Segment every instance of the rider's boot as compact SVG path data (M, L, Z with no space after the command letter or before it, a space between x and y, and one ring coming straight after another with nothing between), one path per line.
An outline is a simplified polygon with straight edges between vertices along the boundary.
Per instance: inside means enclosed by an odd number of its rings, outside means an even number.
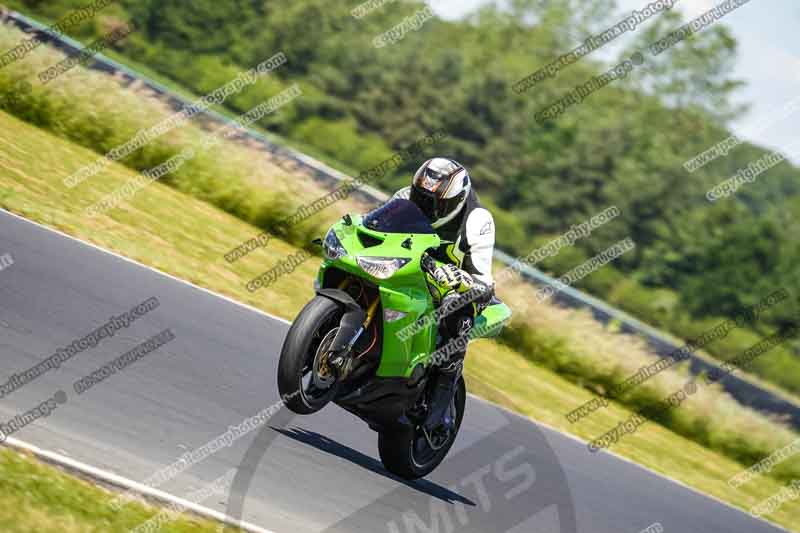
M456 421L450 408L453 399L455 394L457 382L461 375L463 364L463 356L445 367L439 369L437 374L431 401L429 414L424 424L424 428L429 432L442 425L449 430L454 429Z

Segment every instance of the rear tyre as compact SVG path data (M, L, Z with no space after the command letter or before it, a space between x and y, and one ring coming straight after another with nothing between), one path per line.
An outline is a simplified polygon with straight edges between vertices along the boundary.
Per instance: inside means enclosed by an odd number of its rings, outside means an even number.
M405 479L412 480L426 476L436 468L443 460L455 441L463 419L466 396L466 389L463 376L458 382L451 408L455 410L455 427L447 432L448 435L426 434L421 424L411 428L390 432L380 432L378 441L379 453L382 462L388 471Z
M317 296L304 307L291 326L283 344L278 367L278 390L285 405L292 411L298 414L311 414L320 410L334 397L338 389L338 382L324 363L326 346L332 341L343 313L339 305L328 298Z

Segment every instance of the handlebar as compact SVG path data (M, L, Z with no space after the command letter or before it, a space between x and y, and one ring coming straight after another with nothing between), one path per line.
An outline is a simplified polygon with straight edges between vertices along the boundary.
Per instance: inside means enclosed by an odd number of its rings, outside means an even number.
M420 261L420 265L423 272L427 273L432 275L436 268L436 261L428 252L424 252L421 257Z

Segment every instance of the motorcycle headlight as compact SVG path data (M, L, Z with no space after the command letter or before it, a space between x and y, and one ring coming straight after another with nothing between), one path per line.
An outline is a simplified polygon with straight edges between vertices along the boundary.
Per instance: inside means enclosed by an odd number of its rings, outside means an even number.
M379 279L387 279L393 275L401 268L405 265L410 262L410 258L397 258L375 257L363 257L359 256L356 261L360 267L369 274Z
M326 257L331 260L335 260L347 255L347 252L341 243L334 230L330 228L323 242L323 252Z

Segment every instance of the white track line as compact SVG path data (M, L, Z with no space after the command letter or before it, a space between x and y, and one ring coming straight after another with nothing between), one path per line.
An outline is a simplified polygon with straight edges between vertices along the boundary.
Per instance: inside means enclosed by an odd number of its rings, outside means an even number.
M197 285L157 269L80 239L0 208L0 210L16 218L67 238L169 278L197 289L236 305L283 323L290 325L290 321ZM761 517L755 517L742 509L720 499L715 496L705 493L669 476L656 471L609 450L605 449L600 453L607 453L625 462L640 468L683 487L695 493L713 500L729 508L733 509L788 533L793 533L781 526ZM543 427L585 445L589 442L542 421L535 421L471 393L467 393L472 398L504 411L529 423ZM83 465L87 468L123 480L127 483L148 487L93 467ZM184 501L179 498L153 489L149 489L162 494L174 501ZM36 448L10 437L7 442L16 441L21 447ZM248 530L260 533L275 533L253 526L258 529ZM50 452L43 452L55 457L63 457L58 454ZM206 509L207 512L223 515L210 509ZM65 457L65 461L76 462ZM224 517L228 520L234 520L229 517Z
M56 464L117 486L163 502L170 503L183 507L200 516L221 522L232 527L236 527L251 533L276 533L274 532L246 522L236 520L223 513L175 496L149 486L75 460L57 453L51 452L21 441L10 436L4 443L10 447L31 453L44 461Z

